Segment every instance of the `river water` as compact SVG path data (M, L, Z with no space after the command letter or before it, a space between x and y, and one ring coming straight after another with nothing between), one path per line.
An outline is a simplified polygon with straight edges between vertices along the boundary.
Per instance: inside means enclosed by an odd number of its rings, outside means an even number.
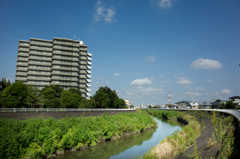
M80 159L78 158L85 159L126 159L139 156L145 152L147 152L149 148L155 146L168 135L172 134L173 132L177 130L181 130L181 128L183 124L177 122L173 122L168 120L156 118L152 118L157 122L158 122L158 127L133 135L129 136L125 136L119 139L115 140L111 140L100 143L97 146L88 148L87 149L73 152L66 152L62 155L57 155L56 157L52 157L52 159Z

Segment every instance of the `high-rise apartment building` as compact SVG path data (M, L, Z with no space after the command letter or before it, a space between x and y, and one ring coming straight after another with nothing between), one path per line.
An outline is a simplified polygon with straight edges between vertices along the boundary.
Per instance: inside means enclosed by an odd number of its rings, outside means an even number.
M32 38L29 39L31 41L19 40L18 52L16 73L16 77L15 81L21 81L27 85L37 87L41 89L46 85L53 85L58 84L65 89L74 88L80 89L83 97L88 97L91 95L87 92L91 91L90 87L91 77L91 65L92 55L88 51L88 47L85 43L81 41L63 38L55 38L55 36L51 42L51 40L47 40Z

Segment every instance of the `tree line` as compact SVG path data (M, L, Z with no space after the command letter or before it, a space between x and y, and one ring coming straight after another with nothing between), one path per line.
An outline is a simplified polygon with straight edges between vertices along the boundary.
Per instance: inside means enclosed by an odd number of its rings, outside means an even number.
M0 100L0 107L7 108L126 108L125 102L123 99L119 98L115 90L112 91L109 87L100 87L98 91L96 92L94 96L90 97L90 99L86 99L81 96L82 92L78 89L72 88L68 90L65 90L58 85L46 86L41 90L36 87L26 85L20 81L12 84L9 80L8 82L4 78L0 81L0 85L2 85L2 88L0 88L1 93Z

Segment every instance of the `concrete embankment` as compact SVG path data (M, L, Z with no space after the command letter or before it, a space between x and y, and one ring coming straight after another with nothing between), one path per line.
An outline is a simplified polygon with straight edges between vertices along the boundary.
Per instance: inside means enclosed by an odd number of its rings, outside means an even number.
M36 118L41 118L46 119L52 117L56 119L59 119L66 118L66 116L71 117L81 117L82 115L85 116L100 116L105 113L106 114L110 115L114 115L118 113L132 113L134 112L139 113L135 110L125 110L123 111L120 110L116 111L93 111L69 112L25 112L16 112L18 113L10 112L12 113L2 112L0 114L0 118L12 119L27 120L25 119Z

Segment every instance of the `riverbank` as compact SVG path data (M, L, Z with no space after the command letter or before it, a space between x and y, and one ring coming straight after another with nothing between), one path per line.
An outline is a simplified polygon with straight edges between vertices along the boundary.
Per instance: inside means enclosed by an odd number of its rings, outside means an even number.
M104 114L98 117L81 117L77 118L75 117L69 118L67 117L63 119L57 120L54 118L49 118L44 120L41 118L37 119L19 120L14 120L0 119L0 123L1 127L0 132L0 137L2 145L0 148L0 158L42 158L51 156L59 153L63 153L67 150L76 150L83 149L89 146L95 146L100 142L108 139L116 139L122 136L127 135L134 134L139 132L156 126L156 122L149 115L145 113L118 113L115 115L108 115Z
M74 117L78 117L85 116L83 117L96 116L100 116L103 114L111 115L115 115L119 113L138 113L138 111L134 110L128 110L122 111L124 110L112 111L104 110L102 111L90 111L72 112L25 112L21 112L13 113L15 112L8 113L10 112L4 112L0 113L0 118L13 119L18 120L16 119L22 120L33 119L33 118L37 119L40 118L45 119L50 118L61 119L66 118L67 115L69 118Z
M187 125L180 131L175 132L162 141L141 158L175 158L179 159L192 158L229 158L239 158L238 150L234 145L234 137L237 131L235 131L236 125L234 118L230 115L225 116L219 113L202 111L190 111L180 112L176 111L152 110L145 110L152 115L170 119L171 120L177 120L181 119L186 120L189 124ZM199 124L200 122L202 127L198 130ZM192 135L192 133L195 129L195 135ZM197 121L194 125L194 120Z

